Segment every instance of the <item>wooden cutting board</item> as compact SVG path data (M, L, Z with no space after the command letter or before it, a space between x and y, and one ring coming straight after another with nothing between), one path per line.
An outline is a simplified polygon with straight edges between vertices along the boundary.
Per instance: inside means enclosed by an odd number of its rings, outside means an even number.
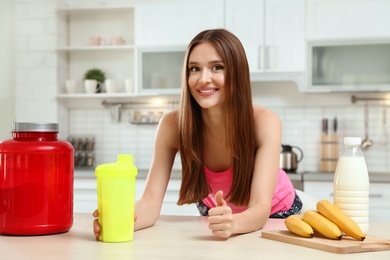
M287 230L275 230L271 231L262 231L261 234L262 238L274 240L291 244L302 246L310 248L317 249L334 253L343 254L363 252L390 250L390 239L384 239L375 237L367 236L364 241L358 241L352 238L348 237L343 237L342 240L333 240L321 237L316 236L312 238L304 238L293 234Z

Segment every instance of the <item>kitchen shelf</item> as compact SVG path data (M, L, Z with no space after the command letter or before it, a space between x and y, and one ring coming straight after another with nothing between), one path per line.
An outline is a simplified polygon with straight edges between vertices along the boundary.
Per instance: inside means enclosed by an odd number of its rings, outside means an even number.
M80 14L93 13L120 12L126 12L134 10L134 6L100 6L96 7L75 7L77 8L69 7L65 7L57 8L57 13L60 14L66 15L73 14Z
M138 122L130 121L130 124L141 125L155 125L159 123L158 121L148 122Z
M167 100L178 101L179 101L179 95L173 95L175 94L170 95L159 93L104 93L98 93L94 94L94 93L90 94L84 93L77 93L73 94L57 94L56 97L58 99L108 99L113 98L134 99L141 100L145 99L149 100L155 98L159 98Z
M69 108L73 108L92 107L101 107L104 102L133 105L160 106L158 105L177 104L180 99L180 95L170 95L154 93L155 94L148 94L126 93L98 93L94 94L78 93L73 94L57 94L56 99L62 104Z
M75 51L103 51L122 50L134 50L136 46L132 45L106 45L104 46L75 46L61 47L56 50L61 51L68 52Z

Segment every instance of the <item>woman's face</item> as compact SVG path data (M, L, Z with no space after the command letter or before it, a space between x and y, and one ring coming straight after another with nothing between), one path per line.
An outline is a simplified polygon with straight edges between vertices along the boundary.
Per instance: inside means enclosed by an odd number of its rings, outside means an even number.
M210 43L205 42L199 44L193 48L189 56L188 67L189 71L188 84L192 95L199 105L203 108L213 108L223 103L225 99L225 65L221 57Z

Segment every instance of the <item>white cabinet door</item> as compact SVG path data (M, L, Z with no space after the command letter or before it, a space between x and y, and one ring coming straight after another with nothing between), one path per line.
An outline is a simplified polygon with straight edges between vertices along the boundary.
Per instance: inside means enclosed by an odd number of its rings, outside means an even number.
M251 72L270 72L293 71L303 71L305 59L305 36L304 32L305 26L305 0L269 0L263 1L254 0L242 1L226 0L225 23L225 27L236 35L240 39L244 46L248 59Z
M390 17L389 13L390 7L390 1L386 0L312 0L307 2L307 39L349 38L370 37L383 37L390 36Z
M223 11L223 0L211 1L197 1L173 1L161 3L156 3L140 4L136 5L135 17L136 27L135 41L138 46L153 46L176 45L187 45L194 36L205 29L216 28L222 28L224 20Z
M382 221L389 221L390 219L390 188L389 190L390 183L370 183L370 195L369 199L370 209L370 221L375 221L373 220Z
M304 181L304 189L303 187L304 192L312 196L318 200L326 199L333 202L333 182L312 181Z
M266 57L265 67L267 71L304 71L305 65L305 0L270 0L265 2L265 59Z
M264 69L264 1L262 0L241 1L231 0L226 0L225 23L225 28L236 35L239 38L243 45L245 50L251 72L260 71Z

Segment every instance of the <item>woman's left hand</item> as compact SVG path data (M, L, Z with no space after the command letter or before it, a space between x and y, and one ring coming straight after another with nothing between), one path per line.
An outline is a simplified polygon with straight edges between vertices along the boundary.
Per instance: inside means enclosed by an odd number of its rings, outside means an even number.
M229 238L233 233L233 216L231 208L227 204L223 197L223 191L219 190L215 196L217 207L210 209L208 213L209 215L208 220L210 229L215 236L223 238Z

